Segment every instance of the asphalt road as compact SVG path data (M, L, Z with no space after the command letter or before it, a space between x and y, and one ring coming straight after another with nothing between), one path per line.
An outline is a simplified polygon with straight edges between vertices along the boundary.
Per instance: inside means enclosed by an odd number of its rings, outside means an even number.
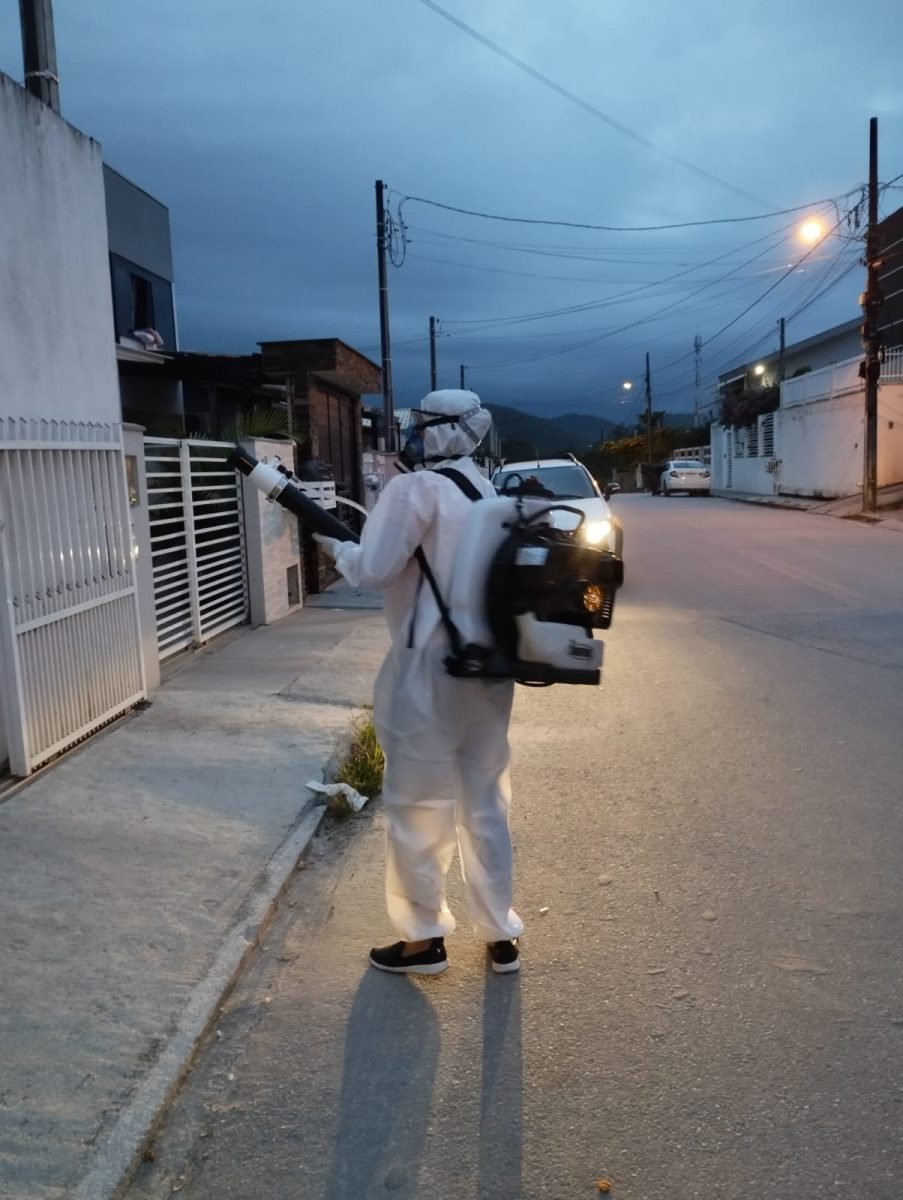
M521 976L492 977L468 927L457 878L451 896L462 922L445 976L414 982L367 970L365 949L389 938L381 900L382 818L377 808L319 836L264 949L236 994L156 1139L156 1161L143 1167L128 1200L180 1194L189 1200L346 1200L384 1196L449 1200L571 1200L598 1195L596 1180L608 1178L614 1200L824 1200L903 1200L903 701L903 536L859 523L710 499L621 496L627 578L607 641L603 687L519 691L513 727L518 906L527 923Z

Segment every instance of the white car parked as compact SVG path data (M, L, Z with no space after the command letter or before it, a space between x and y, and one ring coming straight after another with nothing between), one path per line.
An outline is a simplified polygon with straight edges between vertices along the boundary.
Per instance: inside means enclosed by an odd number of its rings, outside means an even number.
M584 465L574 457L555 459L537 459L520 462L507 462L493 475L492 482L497 491L502 492L506 485L511 488L534 479L558 501L580 510L584 515L580 533L586 542L621 556L623 545L623 530L617 518L612 514L606 499L596 481ZM552 523L561 528L573 528L575 518L563 510L552 514Z
M711 475L709 469L701 462L689 459L669 460L665 465L660 481L660 491L662 495L671 495L681 491L691 494L709 495L711 487Z

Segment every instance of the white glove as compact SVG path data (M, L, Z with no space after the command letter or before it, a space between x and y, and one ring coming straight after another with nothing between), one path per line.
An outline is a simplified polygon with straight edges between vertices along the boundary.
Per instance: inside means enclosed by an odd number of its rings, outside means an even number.
M313 538L335 560L338 548L342 543L340 539L317 533L313 533Z

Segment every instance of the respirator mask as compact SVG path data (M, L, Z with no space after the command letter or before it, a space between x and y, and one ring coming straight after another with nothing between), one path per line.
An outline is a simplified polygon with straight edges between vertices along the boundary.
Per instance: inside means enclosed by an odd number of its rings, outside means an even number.
M398 461L403 468L410 471L427 468L434 463L470 455L485 435L491 421L489 414L482 410L478 402L461 413L444 413L422 409L412 410L412 423Z
M400 464L409 471L425 468L423 430L422 423L412 427L399 456Z

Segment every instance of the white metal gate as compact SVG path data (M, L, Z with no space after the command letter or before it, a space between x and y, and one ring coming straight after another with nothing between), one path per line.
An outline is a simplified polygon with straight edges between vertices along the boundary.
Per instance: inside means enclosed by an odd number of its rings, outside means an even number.
M161 660L189 646L198 645L248 618L248 595L240 479L225 459L234 444L208 441L149 438L145 440L145 452L158 648Z
M23 776L140 701L145 693L131 535L120 427L115 425L0 418L0 584L0 653L10 770Z

